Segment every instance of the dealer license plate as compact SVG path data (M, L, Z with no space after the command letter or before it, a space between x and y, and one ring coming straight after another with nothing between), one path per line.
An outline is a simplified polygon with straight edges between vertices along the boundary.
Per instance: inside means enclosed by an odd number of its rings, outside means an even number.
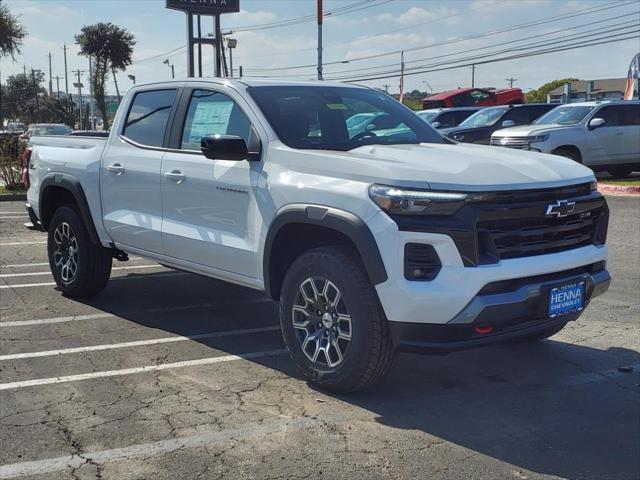
M567 284L552 288L549 293L549 301L548 314L550 318L553 318L582 310L584 306L585 284L584 280L576 283Z

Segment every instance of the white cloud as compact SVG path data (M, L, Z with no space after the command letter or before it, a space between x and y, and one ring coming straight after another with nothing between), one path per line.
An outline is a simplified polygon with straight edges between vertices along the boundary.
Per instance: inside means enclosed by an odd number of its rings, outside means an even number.
M262 10L251 11L241 10L240 12L232 14L226 15L224 19L226 24L232 25L234 27L244 27L269 23L276 21L278 17L274 12Z

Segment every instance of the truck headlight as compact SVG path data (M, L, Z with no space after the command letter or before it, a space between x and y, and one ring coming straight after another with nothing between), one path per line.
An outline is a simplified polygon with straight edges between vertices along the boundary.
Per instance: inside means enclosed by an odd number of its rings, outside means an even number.
M549 139L549 134L542 134L538 135L530 136L528 138L528 142L533 143L543 142Z
M383 185L375 184L370 186L369 191L370 198L384 211L389 214L396 215L452 215L464 205L468 198L468 194L464 193L425 190L409 189Z

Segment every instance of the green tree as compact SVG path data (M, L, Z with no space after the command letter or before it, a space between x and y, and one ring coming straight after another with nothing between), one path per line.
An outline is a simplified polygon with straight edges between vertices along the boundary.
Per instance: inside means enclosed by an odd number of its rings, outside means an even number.
M7 5L2 3L2 0L0 0L0 58L5 57L10 57L15 60L15 56L20 53L23 40L27 33L25 29L18 20L16 16L11 13Z
M3 90L3 97L5 101L7 117L19 119L25 123L64 123L70 126L74 125L73 105L69 99L59 100L48 96L46 88L44 87L45 75L41 70L35 70L27 74L20 74L9 76L7 80L6 86Z
M110 72L124 71L132 62L133 47L136 43L133 35L125 29L116 26L110 23L98 23L94 25L85 26L75 38L80 48L80 55L93 58L92 86L98 108L102 116L105 130L109 128L105 95L105 85Z
M545 103L547 100L547 94L551 91L567 83L578 81L578 79L574 78L565 78L556 80L546 83L540 87L536 90L529 91L526 95L526 101L529 103Z

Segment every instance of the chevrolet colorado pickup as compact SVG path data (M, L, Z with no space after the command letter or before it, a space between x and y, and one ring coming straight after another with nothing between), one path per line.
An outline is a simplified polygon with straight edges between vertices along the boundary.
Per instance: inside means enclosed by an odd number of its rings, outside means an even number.
M117 112L109 138L34 137L28 167L28 211L35 226L48 232L49 263L59 289L70 298L95 295L107 285L113 259L126 260L129 253L143 256L168 266L261 290L278 302L283 338L294 362L311 383L331 391L348 392L368 387L386 372L397 350L428 353L448 352L506 341L548 338L579 316L591 299L607 290L611 278L606 270L608 209L604 198L595 190L594 175L587 167L558 156L457 143L445 138L392 97L369 88L343 84L191 79L135 86L129 90ZM380 129L350 130L348 119L355 115L382 113L392 118Z

